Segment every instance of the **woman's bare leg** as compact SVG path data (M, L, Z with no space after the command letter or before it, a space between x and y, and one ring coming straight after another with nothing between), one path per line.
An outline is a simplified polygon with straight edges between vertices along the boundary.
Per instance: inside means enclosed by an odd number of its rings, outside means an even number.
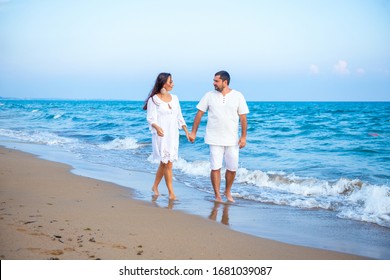
M169 163L163 164L164 168L164 176L169 195L169 199L174 200L176 199L173 188L173 173L172 169L173 167L173 163L171 162L167 162Z
M155 176L155 180L152 189L153 193L158 196L159 194L158 188L160 181L161 183L162 178L164 175L164 166L162 162L161 161Z

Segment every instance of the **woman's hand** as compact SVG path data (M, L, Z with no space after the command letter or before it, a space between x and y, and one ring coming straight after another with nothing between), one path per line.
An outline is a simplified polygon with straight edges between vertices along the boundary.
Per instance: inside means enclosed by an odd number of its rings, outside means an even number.
M190 142L193 143L194 143L196 138L196 134L193 132L191 132L188 137Z
M186 131L186 136L188 141L191 142L190 133L189 135L188 131Z
M164 132L162 128L157 125L153 125L153 126L156 130L158 136L163 137L164 136Z
M187 140L191 142L189 133L187 128L184 124L182 127L182 128L185 132L187 139Z

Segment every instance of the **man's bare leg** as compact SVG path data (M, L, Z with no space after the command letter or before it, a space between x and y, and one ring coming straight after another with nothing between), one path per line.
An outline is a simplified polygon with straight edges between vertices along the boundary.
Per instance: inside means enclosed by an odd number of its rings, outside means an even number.
M215 201L218 202L222 202L222 199L220 193L221 174L221 170L219 169L217 170L211 170L210 176L211 180L215 195Z
M236 174L236 172L234 171L226 170L225 177L226 182L225 193L224 193L226 197L229 202L235 202L231 194L231 190Z

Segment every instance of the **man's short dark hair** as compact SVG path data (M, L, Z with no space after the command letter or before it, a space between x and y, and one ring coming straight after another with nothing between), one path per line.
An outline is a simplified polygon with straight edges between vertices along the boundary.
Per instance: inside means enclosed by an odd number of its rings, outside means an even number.
M227 80L227 83L229 86L230 82L230 76L228 72L227 71L223 71L223 70L218 72L214 75L216 76L220 76L221 80L223 81Z

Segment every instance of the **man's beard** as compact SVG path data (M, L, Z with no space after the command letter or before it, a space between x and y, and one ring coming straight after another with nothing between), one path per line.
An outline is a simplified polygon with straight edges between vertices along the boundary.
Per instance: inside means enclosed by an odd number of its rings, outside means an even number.
M218 86L213 86L216 88L214 89L220 92L224 91L223 90L223 88L219 88Z

